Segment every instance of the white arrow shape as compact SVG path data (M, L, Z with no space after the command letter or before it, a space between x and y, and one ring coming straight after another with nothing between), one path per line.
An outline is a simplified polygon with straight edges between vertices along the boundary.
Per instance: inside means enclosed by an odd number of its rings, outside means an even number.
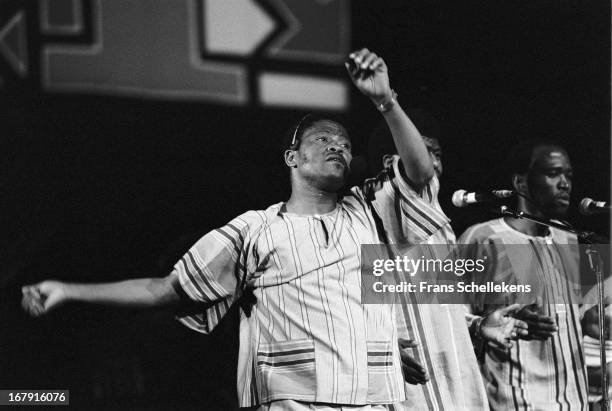
M241 56L247 56L253 53L257 47L275 28L275 22L252 0L204 0L204 42L206 50L211 53L230 54Z
M8 62L18 75L22 77L26 77L28 68L27 61L26 27L25 12L21 11L14 15L9 21L0 31L0 53Z
M273 40L267 48L267 54L276 58L303 61L316 61L328 64L338 64L343 62L350 49L350 0L269 0L275 11L279 13L287 27Z

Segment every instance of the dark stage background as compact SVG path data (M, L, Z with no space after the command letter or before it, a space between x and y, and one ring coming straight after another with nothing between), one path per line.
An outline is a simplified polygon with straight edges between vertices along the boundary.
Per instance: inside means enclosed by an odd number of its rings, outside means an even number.
M0 0L0 25L6 24L15 13L23 11L28 44L27 74L19 71L4 51L0 56L0 308L0 389L70 389L74 409L231 409L235 407L236 311L210 336L198 335L174 322L171 311L139 312L72 304L40 319L30 319L19 309L20 286L48 278L92 282L165 275L184 250L201 235L249 209L259 209L288 198L288 180L280 155L281 133L307 110L297 107L273 108L257 99L257 73L267 70L328 76L347 85L341 64L318 63L315 58L277 59L265 54L262 46L246 57L217 56L219 61L242 63L249 70L249 95L240 104L226 104L204 99L149 98L52 89L42 79L41 51L46 43L68 41L70 36L39 31L38 17L45 2ZM453 190L492 187L511 146L523 138L540 137L558 140L569 150L575 173L571 221L578 227L609 233L606 217L580 217L575 210L580 198L610 199L610 3L606 1L469 1L352 1L348 10L348 44L337 49L368 47L384 57L390 68L391 81L404 107L425 108L437 118L441 132L445 171L441 201L458 234L471 224L494 217L481 208L454 209L449 202ZM350 88L350 107L334 111L348 126L359 150L380 116L367 100ZM75 43L91 42L93 29L87 24ZM95 13L95 2L82 1L82 14ZM255 1L267 11L273 2Z

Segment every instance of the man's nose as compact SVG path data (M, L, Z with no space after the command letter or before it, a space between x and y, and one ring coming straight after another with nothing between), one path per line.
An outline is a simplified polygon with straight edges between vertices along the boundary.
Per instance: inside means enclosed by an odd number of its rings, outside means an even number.
M333 143L327 147L327 150L336 153L341 153L344 151L343 147L337 144Z
M559 188L566 189L568 190L571 186L570 180L563 174L561 174L560 176L559 185L558 183Z

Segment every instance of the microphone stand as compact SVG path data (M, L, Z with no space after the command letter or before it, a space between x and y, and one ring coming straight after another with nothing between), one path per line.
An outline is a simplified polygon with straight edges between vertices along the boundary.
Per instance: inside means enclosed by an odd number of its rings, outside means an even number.
M599 312L598 314L599 334L600 352L601 376L602 398L600 402L602 409L608 411L609 409L609 402L607 386L606 352L605 325L604 289L603 282L603 261L599 252L594 246L595 242L595 238L604 243L606 239L591 232L575 230L568 226L552 221L539 218L523 212L518 212L509 208L503 204L500 208L500 213L505 216L510 216L516 218L522 218L543 225L556 228L566 232L576 234L586 245L586 252L588 259L590 270L595 274L597 286L598 303L597 304Z

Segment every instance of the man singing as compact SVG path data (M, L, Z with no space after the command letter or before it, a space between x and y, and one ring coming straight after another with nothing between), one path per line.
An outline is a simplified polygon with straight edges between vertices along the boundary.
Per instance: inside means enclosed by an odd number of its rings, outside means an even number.
M378 244L387 237L375 218L372 205L359 187L343 192L351 161L351 141L344 127L335 122L310 116L296 124L284 154L284 161L290 171L292 193L288 201L272 205L264 210L246 212L224 226L205 235L182 257L168 277L131 280L108 284L84 285L46 281L23 289L23 307L34 315L40 315L67 301L147 307L196 303L201 313L181 316L181 321L189 327L202 332L210 332L237 299L246 293L254 295L256 304L240 313L240 348L237 373L239 406L272 410L292 410L325 408L360 409L382 409L405 400L403 379L393 307L381 304L361 305L361 244ZM366 49L351 53L347 69L354 84L381 112L391 131L402 163L404 177L416 185L425 185L434 174L432 163L420 134L401 108L390 86L386 64L380 57Z
M181 316L182 323L200 332L211 332L234 301L246 292L252 292L257 300L248 314L241 312L238 375L239 406L267 409L308 409L320 407L377 408L404 400L403 380L392 307L385 305L361 305L360 284L361 244L380 243L370 205L358 187L339 197L347 178L351 161L351 142L344 127L333 121L309 117L296 125L290 144L285 148L284 161L290 171L292 192L288 202L275 204L264 210L246 212L224 226L205 235L184 255L167 277L130 280L110 284L84 285L46 281L23 289L23 305L31 314L40 315L68 301L78 301L136 307L176 305L184 301L198 303L201 314ZM354 84L382 113L393 134L408 177L419 184L429 180L433 174L433 167L419 133L400 107L390 87L385 61L366 49L351 53L347 69Z
M585 410L587 406L587 385L582 343L582 333L578 301L572 297L571 280L578 272L577 240L575 235L528 220L504 217L470 227L459 239L459 244L474 244L479 246L471 249L488 259L489 280L541 285L543 300L536 305L524 307L519 316L529 324L529 332L508 351L499 351L485 344L482 369L491 408L495 410L550 410L554 409ZM556 144L538 142L519 145L510 157L512 184L518 195L518 210L542 219L561 220L566 216L572 187L572 169L567 152ZM473 314L484 315L491 309L488 304L479 304ZM497 302L514 299L513 295L491 295ZM471 329L479 337L481 320L476 318Z

